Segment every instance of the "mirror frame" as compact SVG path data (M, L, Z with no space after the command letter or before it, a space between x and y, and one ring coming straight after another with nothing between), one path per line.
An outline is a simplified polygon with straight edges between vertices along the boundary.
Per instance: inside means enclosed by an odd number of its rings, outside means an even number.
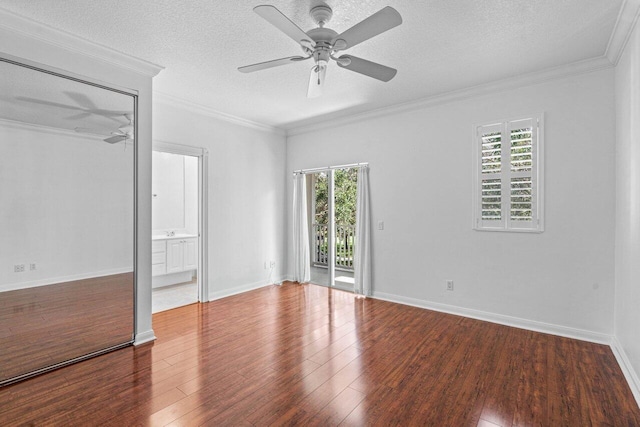
M139 190L138 175L139 158L138 109L139 95L138 91L83 76L64 70L16 57L0 52L0 62L6 63L40 72L64 79L99 88L131 97L133 102L133 135L134 141L132 145L133 151L133 199L133 232L132 238L133 262L133 278L132 301L133 309L131 314L133 331L129 341L60 362L9 378L0 381L0 388L44 373L126 347L134 345L138 323L137 313L138 307L138 197Z

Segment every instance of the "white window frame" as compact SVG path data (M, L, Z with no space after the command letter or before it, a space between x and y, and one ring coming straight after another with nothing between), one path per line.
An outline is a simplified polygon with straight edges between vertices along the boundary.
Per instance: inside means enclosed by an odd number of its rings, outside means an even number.
M522 116L473 125L472 149L473 155L473 187L472 191L473 215L473 229L480 231L520 232L531 233L540 233L544 231L544 118L543 112L538 114ZM512 220L510 215L511 205L511 178L516 178L522 174L511 171L511 149L506 149L501 143L501 173L483 174L482 169L482 129L493 128L501 131L501 141L505 140L505 134L510 139L512 123L531 119L532 125L532 165L530 173L532 185L532 221ZM482 218L482 184L483 178L492 178L501 180L501 217L497 220L487 220ZM505 194L507 198L505 204Z

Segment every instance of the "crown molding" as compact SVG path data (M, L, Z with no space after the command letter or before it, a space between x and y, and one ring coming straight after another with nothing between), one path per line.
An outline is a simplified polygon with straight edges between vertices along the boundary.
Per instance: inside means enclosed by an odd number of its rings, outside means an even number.
M108 47L88 40L71 33L57 29L14 13L0 7L0 28L19 34L27 38L89 57L126 69L145 76L152 77L156 76L164 67L121 52Z
M617 65L623 53L640 15L640 0L624 0L619 13L605 52L605 55L612 64Z
M613 64L604 56L580 61L557 67L513 77L432 96L351 115L340 117L340 112L314 118L312 124L287 127L287 136L294 136L325 129L329 123L335 127L395 114L417 110L448 103L459 101L493 93L524 87L614 67Z
M187 111L202 115L244 127L270 132L282 136L286 136L286 131L280 128L256 122L236 116L218 111L212 108L183 99L178 97L153 90L153 101L170 106L178 107Z

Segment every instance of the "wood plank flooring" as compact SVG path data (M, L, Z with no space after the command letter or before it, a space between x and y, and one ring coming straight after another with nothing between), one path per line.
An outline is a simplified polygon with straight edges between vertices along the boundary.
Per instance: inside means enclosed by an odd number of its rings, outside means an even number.
M10 291L0 293L0 380L4 380L107 348L131 341L134 329L133 288L133 273L124 273Z
M0 425L213 426L321 425L484 426L640 426L640 411L609 347L371 299L360 299L351 294L317 286L286 283L281 286L272 286L205 304L196 304L153 315L156 343L126 348L0 389Z

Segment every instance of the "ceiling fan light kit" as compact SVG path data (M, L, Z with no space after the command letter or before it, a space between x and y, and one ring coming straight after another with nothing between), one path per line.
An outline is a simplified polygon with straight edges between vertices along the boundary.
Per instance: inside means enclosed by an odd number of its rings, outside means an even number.
M403 19L396 10L388 6L384 8L340 34L325 26L331 19L333 12L327 4L320 4L310 9L310 15L319 27L306 32L301 29L275 7L270 5L261 5L254 8L255 12L295 41L300 44L305 56L293 56L245 66L237 68L240 72L248 73L309 59L313 59L315 64L311 70L307 97L316 97L321 95L327 68L331 60L335 61L339 67L386 82L392 79L396 75L397 70L380 64L350 55L334 56L339 52L354 46L401 24Z
M91 134L103 136L108 136L108 138L103 139L103 141L112 144L134 140L133 133L134 129L133 124L133 114L123 114L128 123L121 126L116 130L111 132L106 130L77 127L74 130L79 133Z

